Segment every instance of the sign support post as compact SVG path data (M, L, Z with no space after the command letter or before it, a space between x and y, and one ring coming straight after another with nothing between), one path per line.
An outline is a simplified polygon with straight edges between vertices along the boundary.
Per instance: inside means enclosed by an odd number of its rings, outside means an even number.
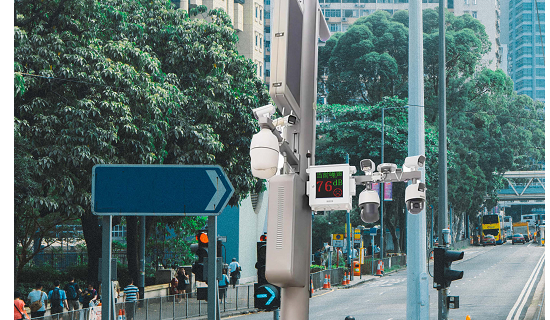
M110 320L114 319L114 314L111 304L113 299L113 295L111 283L112 274L111 265L112 234L112 216L108 215L102 217L102 261L101 272L102 294L102 311L101 315L103 320Z

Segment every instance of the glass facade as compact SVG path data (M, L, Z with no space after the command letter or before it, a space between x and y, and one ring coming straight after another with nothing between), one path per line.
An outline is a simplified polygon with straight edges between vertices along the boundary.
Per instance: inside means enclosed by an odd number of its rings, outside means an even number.
M511 0L509 3L509 47L508 56L509 74L514 83L514 88L518 94L525 94L536 100L545 101L545 95L544 88L545 82L544 78L545 70L545 66L543 52L543 46L545 34L545 30L544 11L545 5L544 1L522 0Z

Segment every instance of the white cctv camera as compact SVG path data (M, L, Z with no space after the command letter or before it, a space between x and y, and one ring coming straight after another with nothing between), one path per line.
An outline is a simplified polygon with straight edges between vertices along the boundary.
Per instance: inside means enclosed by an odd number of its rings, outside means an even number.
M406 158L403 167L409 169L410 171L414 171L421 167L423 167L426 159L424 155L419 155L417 156L411 156Z
M366 223L371 223L375 222L379 220L379 211L378 211L380 204L380 199L378 194L376 191L372 190L365 189L360 193L358 202L361 210L361 219Z
M397 167L397 165L393 163L382 163L377 166L377 170L382 173L386 174L387 173L391 173L396 171Z
M360 166L361 170L367 174L371 174L375 169L375 163L370 159L364 159L360 161Z
M258 118L258 120L262 117L270 118L275 112L276 110L275 106L271 105L273 104L269 104L255 109L253 109L253 113L257 120Z
M421 212L424 208L426 199L426 189L424 183L414 183L409 185L406 189L405 194L405 200L408 211L413 214L417 214Z
M253 176L262 179L268 179L275 175L278 169L279 155L279 143L277 137L267 128L263 128L252 137L250 148L251 168Z

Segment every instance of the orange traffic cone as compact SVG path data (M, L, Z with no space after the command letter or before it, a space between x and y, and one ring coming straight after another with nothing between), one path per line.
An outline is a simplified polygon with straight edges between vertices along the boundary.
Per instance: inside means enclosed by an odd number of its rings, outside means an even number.
M331 289L331 276L332 275L328 274L328 288Z
M466 317L466 320L471 320L471 318L468 314Z
M328 279L328 275L325 274L325 277L323 285L323 289L328 289L330 288Z
M344 286L348 283L346 281L347 277L347 273L345 272L344 271L344 275L342 279L342 286Z
M123 313L122 309L119 309L117 320L123 320Z
M383 275L381 269L381 262L380 260L377 266L377 270L375 275L377 276L381 276Z
M310 285L311 291L311 295L313 295L314 291L313 285L313 281L311 277L310 280Z
M382 276L384 273L384 263L382 259L381 261L381 270Z
M126 319L125 309L122 309L123 320L127 320Z

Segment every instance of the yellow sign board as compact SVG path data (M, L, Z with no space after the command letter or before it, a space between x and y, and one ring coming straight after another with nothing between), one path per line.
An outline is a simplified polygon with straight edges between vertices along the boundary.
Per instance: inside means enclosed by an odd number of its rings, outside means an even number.
M333 234L332 237L333 235L332 239L335 240L342 240L344 239L344 235L342 234Z

